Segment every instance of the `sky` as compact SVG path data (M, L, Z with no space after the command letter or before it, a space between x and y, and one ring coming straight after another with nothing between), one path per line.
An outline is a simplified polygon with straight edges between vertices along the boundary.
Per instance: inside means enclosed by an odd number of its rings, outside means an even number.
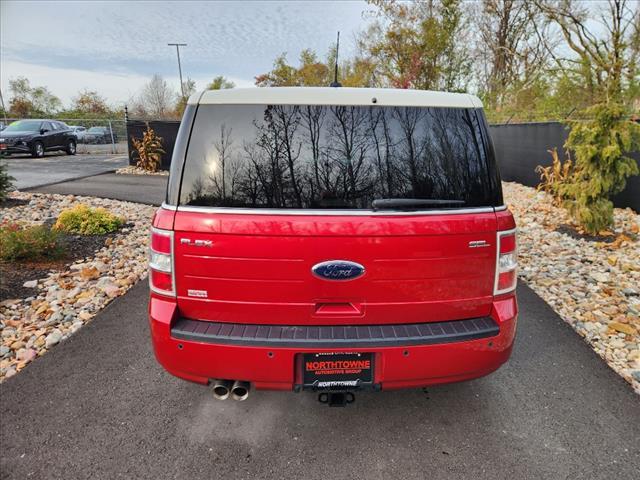
M341 30L341 52L352 53L354 34L365 25L363 14L371 9L364 1L213 1L209 2L101 1L36 1L0 0L0 86L6 103L9 98L8 85L10 79L20 76L28 77L32 86L46 86L67 105L81 89L96 90L115 106L121 105L136 94L154 73L160 74L178 91L179 85L175 47L166 46L171 42L188 43L181 50L183 77L195 80L198 88L203 88L215 75L224 75L241 87L253 86L254 77L270 70L276 56L286 51L289 61L294 62L303 48L313 48L323 57L334 43L337 31Z

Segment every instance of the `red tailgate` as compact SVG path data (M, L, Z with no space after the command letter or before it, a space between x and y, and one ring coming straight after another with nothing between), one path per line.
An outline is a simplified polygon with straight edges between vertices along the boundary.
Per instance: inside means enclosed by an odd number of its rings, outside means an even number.
M177 212L175 219L175 264L178 304L182 316L194 319L241 323L289 324L370 324L423 322L484 316L490 314L495 265L496 213L434 215L362 216L259 215ZM311 271L313 265L328 260L349 260L363 265L367 271L362 277L348 281L331 281L315 277ZM470 249L470 242L483 242L488 246Z

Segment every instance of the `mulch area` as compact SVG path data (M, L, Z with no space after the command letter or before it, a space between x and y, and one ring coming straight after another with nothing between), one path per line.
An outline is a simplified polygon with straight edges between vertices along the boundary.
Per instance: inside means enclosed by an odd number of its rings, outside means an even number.
M21 262L0 262L0 302L7 299L24 298L36 295L38 291L37 287L32 289L22 286L26 281L45 279L51 272L60 272L66 270L69 265L78 260L86 258L93 258L98 251L105 246L107 239L115 237L116 233L86 236L82 235L71 235L63 234L59 237L65 246L65 255L62 259L52 260Z

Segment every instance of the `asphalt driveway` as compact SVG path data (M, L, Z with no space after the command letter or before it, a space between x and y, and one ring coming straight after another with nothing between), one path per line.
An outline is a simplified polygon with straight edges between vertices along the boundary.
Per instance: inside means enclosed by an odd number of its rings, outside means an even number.
M168 176L146 175L122 175L111 173L93 176L33 189L35 191L43 193L68 194L90 196L115 199L159 206L164 201Z
M253 392L247 402L215 401L207 388L178 380L165 373L153 359L146 316L147 285L143 281L100 313L92 323L0 386L0 475L4 478L195 478L415 479L520 479L636 479L640 466L640 400L544 302L525 286L519 286L520 314L518 338L512 360L499 371L481 380L429 389L428 394L418 390L358 395L355 403L344 409L331 409L318 403L312 394Z
M128 159L126 155L81 155L69 156L65 154L48 153L42 158L32 158L28 156L12 156L1 160L8 164L8 173L15 178L15 187L19 190L26 189L63 181L116 170L118 168L128 165Z

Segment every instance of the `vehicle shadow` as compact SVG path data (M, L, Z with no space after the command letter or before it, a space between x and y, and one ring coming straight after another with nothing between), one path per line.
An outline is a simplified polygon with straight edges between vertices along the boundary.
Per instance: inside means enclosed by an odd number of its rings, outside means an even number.
M357 392L355 402L345 407L331 408L319 402L317 393L307 392L296 394L289 392L252 391L248 400L239 402L230 399L223 401L215 400L210 392L201 396L192 410L193 417L184 419L183 427L190 440L197 443L211 440L241 443L254 447L258 447L279 436L278 431L285 426L298 437L312 431L316 435L347 432L351 435L369 436L374 430L381 438L429 425L439 424L446 427L472 419L476 422L495 413L487 405L487 398L496 395L489 379L480 379L475 381L420 389L380 392ZM219 424L228 424L229 428L220 429ZM408 424L406 418L412 419Z

